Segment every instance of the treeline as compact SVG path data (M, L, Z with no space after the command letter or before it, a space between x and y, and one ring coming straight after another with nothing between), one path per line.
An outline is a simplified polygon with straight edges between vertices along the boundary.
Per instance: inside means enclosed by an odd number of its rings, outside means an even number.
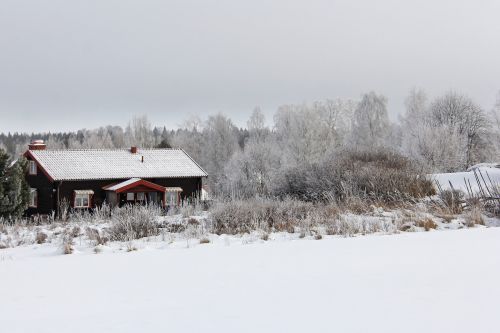
M79 148L122 148L134 145L141 147L167 147L184 148L209 174L208 185L212 193L228 197L275 196L292 195L307 199L331 195L340 196L348 192L367 193L371 178L366 169L381 166L385 171L379 176L396 175L401 178L404 173L415 175L433 172L448 172L464 170L475 163L498 161L500 156L500 101L489 111L484 110L465 95L449 92L430 101L422 90L412 90L405 101L406 109L397 122L390 122L387 112L387 99L382 95L371 92L365 94L357 101L336 99L305 104L281 106L274 115L272 126L268 126L263 114L258 107L253 111L245 128L237 128L229 117L222 114L213 115L204 120L194 118L188 119L180 129L173 130L162 127L153 127L145 116L133 118L126 127L112 126L66 133L20 134L0 134L0 144L12 157L23 153L31 139L44 139L50 149ZM333 184L332 179L336 185L333 193L328 194L326 184ZM412 192L413 185L407 183L402 188ZM366 186L356 183L357 178L366 180Z

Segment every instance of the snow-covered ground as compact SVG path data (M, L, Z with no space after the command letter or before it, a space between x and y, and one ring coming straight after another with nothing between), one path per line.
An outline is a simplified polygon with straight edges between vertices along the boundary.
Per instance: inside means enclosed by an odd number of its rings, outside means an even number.
M435 181L439 183L443 190L451 190L450 181L454 189L463 191L466 195L468 193L465 181L467 181L467 187L469 183L473 193L477 195L480 191L479 185L473 170L476 170L476 174L478 175L480 183L484 191L493 190L491 186L500 187L500 169L497 164L491 164L483 163L470 168L467 172L445 173L435 174L431 176Z
M104 251L98 254L83 254L61 255L47 244L40 245L41 256L33 256L32 245L0 250L0 332L305 332L495 332L499 330L498 303L500 299L500 228L477 227L472 229L348 237L325 236L322 240L304 239L261 241L244 241L242 237L225 236L215 237L210 244L164 243L163 247L142 247L135 251Z

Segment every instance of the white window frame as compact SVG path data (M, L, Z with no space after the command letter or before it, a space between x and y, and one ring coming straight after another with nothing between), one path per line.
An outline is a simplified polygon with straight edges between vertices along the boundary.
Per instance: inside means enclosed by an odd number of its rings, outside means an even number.
M167 191L165 197L166 195L166 205L175 206L177 206L179 202L179 192L175 191Z
M37 175L37 165L35 161L31 160L29 160L29 175Z
M90 208L90 194L75 194L74 203L74 208ZM86 206L84 203L85 199L87 201Z
M136 200L139 201L144 201L145 199L145 193L143 192L137 192L136 195Z
M30 192L29 207L32 208L37 208L38 204L38 192L36 188L30 188Z
M127 192L126 195L126 200L129 201L135 201L135 193L131 192ZM131 195L131 199L130 197Z

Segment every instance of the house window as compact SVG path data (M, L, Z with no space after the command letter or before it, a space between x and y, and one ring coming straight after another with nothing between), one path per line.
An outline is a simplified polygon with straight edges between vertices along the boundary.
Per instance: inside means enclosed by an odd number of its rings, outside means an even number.
M127 193L126 195L127 201L134 201L135 199L134 193Z
M37 173L37 166L35 161L30 160L29 163L29 174L32 175L36 175Z
M178 192L166 192L166 204L169 205L174 206L178 204Z
M38 194L37 189L33 188L30 188L30 192L29 207L33 208L37 208L38 200Z
M91 190L77 190L75 191L74 204L74 208L90 208L91 204L90 205L91 200L91 196L94 192Z
M175 206L179 205L180 201L180 195L182 191L182 188L178 187L168 187L166 188L165 197L165 205L174 206Z
M144 201L145 197L145 194L142 192L138 192L137 195L137 201Z

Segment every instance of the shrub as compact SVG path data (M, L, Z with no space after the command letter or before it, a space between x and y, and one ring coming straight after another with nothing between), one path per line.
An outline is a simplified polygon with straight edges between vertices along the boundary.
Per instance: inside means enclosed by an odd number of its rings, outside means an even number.
M89 240L95 244L96 246L100 245L104 245L109 241L108 237L105 236L100 234L99 230L87 227L86 232L86 234Z
M462 213L463 209L463 205L462 205L464 197L464 192L457 190L444 190L439 193L440 202L445 209L448 214L458 214Z
M71 237L75 238L79 236L81 232L81 230L79 226L74 226L71 231L70 233Z
M66 254L72 254L74 249L73 248L73 239L67 234L63 235L62 244L63 253Z
M484 225L485 223L480 207L474 206L469 211L468 210L464 216L465 219L465 223L467 227L473 227L476 225Z
M42 232L37 232L35 239L35 240L37 244L44 244L48 237L46 233Z
M320 163L313 164L303 167L292 168L285 171L281 181L275 189L275 194L279 196L289 196L308 201L329 201L333 199L337 201L343 201L351 197L388 202L409 201L430 195L435 193L432 181L425 176L414 162L400 155L390 151L381 149L373 151L341 151Z
M111 240L118 241L129 241L146 237L159 235L160 231L156 218L159 214L157 206L126 205L126 206L120 208L116 208L113 212L111 220L111 225L108 231Z
M205 237L200 239L200 244L206 244L210 243L210 240L207 238Z
M187 221L188 226L199 226L200 224L200 223L197 219L190 217Z
M314 206L310 203L288 199L283 200L257 199L250 199L248 200L239 200L224 202L219 202L214 205L211 211L211 216L212 220L211 227L211 232L218 234L230 234L247 233L253 230L260 229L268 232L277 231L285 231L293 233L297 224L304 219L314 210Z
M425 231L429 231L431 229L435 229L437 228L437 224L431 219L429 218L428 218L421 220L417 221L416 225L419 227L425 228L424 229Z

